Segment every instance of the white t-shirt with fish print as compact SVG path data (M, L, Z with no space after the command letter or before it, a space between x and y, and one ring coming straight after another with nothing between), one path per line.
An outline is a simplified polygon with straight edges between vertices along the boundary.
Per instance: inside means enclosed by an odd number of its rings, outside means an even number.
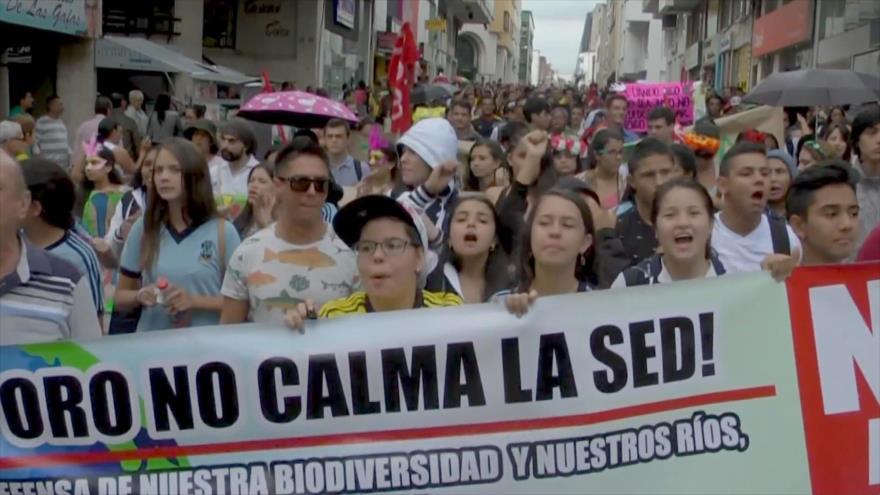
M238 300L248 300L250 308L248 320L253 322L283 324L285 311L308 299L312 300L318 308L326 302L341 297L346 297L360 289L360 284L355 255L345 243L337 237L329 225L323 239L315 243L306 245L292 245L276 236L274 224L243 241L231 258L225 276L221 292L224 296Z

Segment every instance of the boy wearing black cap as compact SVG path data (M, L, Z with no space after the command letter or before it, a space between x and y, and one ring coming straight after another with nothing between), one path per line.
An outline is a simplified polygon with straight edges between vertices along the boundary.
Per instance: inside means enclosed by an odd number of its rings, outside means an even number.
M356 252L358 270L364 290L356 292L348 297L326 302L317 315L322 318L330 318L351 314L360 314L385 311L455 306L463 304L458 294L446 292L439 293L424 290L428 274L437 266L437 256L429 249L427 229L418 211L412 206L382 195L369 195L354 200L339 211L333 222L334 230L345 243ZM293 310L287 312L286 323L293 328L302 330L304 320L316 314L317 305L312 301L306 301Z

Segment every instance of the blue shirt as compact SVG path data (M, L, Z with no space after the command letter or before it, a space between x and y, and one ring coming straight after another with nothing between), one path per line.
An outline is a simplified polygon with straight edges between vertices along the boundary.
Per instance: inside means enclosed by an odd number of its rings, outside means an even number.
M103 298L103 286L101 266L93 247L81 237L72 231L66 231L63 237L53 244L44 248L49 252L73 264L83 276L87 278L93 302L99 315L104 313Z
M184 232L175 232L166 226L161 229L158 253L152 267L143 271L140 262L143 231L143 218L139 218L132 227L123 249L120 264L121 273L131 278L140 279L143 286L154 284L161 277L165 277L171 285L180 287L192 296L219 296L222 283L222 275L233 253L240 243L240 238L234 226L225 219L225 259L219 261L219 232L218 219L212 219L200 225L187 228ZM136 331L146 331L173 328L175 324L166 308L159 303L150 307L144 307ZM220 313L215 311L195 310L188 316L188 326L214 325L219 323Z
M368 164L364 162L356 160L349 154L339 166L331 166L332 175L336 183L342 186L356 186L362 179L367 177L370 173L370 168ZM360 174L358 174L358 167L360 167Z

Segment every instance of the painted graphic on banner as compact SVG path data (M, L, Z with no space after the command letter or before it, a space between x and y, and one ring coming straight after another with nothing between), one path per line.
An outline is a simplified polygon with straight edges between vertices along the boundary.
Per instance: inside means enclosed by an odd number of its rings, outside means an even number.
M671 82L669 83L630 83L626 85L625 94L628 101L628 108L624 125L626 129L636 132L647 132L648 127L647 116L657 106L667 106L675 112L677 123L684 126L692 124L694 119L693 83L689 82Z
M864 463L838 464L825 485L816 484L827 466L809 442L818 405L798 391L838 373L800 350L799 336L812 334L788 313L792 294L764 273L669 285L540 299L525 318L515 319L497 304L376 314L316 322L303 335L280 328L248 328L245 346L241 327L218 327L117 337L81 343L67 342L0 348L0 493L286 493L355 493L425 489L502 493L713 492L808 493L812 488L861 487L850 479L867 480L871 469ZM880 264L844 268L832 274L809 271L811 284L834 287L836 282L880 296ZM847 407L865 403L878 385L870 374L874 353L851 347L867 385L840 394ZM817 329L845 307L846 297L812 297L809 312ZM852 438L874 422L840 422L833 438ZM872 343L863 323L843 319L859 345ZM818 336L815 344L846 361L842 345L827 349ZM829 458L841 451L819 441ZM819 370L819 379L804 374L803 367Z

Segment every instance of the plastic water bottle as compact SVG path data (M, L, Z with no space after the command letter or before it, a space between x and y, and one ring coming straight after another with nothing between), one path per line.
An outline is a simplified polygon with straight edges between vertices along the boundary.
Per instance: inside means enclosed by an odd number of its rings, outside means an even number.
M156 296L156 302L159 304L164 304L164 298L163 291L167 289L169 285L168 279L164 277L160 277L157 281L155 285L154 292Z

